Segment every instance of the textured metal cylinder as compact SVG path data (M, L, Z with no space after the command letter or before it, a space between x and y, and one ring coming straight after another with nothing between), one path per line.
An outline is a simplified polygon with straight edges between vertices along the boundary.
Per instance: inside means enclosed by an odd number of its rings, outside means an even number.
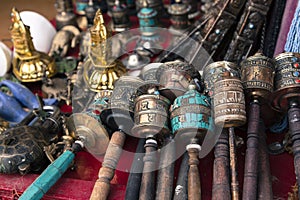
M140 30L142 35L150 36L156 34L156 28L158 23L157 20L157 11L151 8L142 8L138 14L137 17L138 15Z
M236 78L232 77L221 80L217 81L214 85L214 96L213 100L214 104L214 111L215 123L217 126L230 127L234 127L243 125L246 121L245 101L244 96L243 87L241 81Z
M160 17L165 13L164 8L163 1L161 0L148 0L146 1L147 3L146 2L145 4L145 0L137 0L136 3L137 11L139 11L144 8L150 8L156 11Z
M115 31L123 31L129 28L130 26L130 21L129 17L127 13L127 8L125 4L122 4L118 2L117 4L112 7L112 14L113 26Z
M134 100L138 96L146 92L142 87L144 83L140 78L127 76L123 76L115 82L115 87L112 94L108 104L108 108L103 110L100 115L103 123L113 130L117 130L121 128L124 132L129 133L133 125Z
M136 136L136 137L145 138L152 136L158 133L163 134L169 134L168 121L169 123L169 114L168 112L170 104L170 101L166 98L158 94L146 94L138 97L135 101L135 110L134 119L135 125L132 130L132 134Z
M157 71L163 63L151 63L145 66L144 67L141 72L141 75L143 79L146 83L158 84L158 79L157 81L156 75Z
M275 71L275 62L274 60L262 55L261 53L257 53L253 56L249 57L241 63L241 80L247 95L250 97L254 98L258 98L263 100L267 100L271 97L270 96L273 91L273 87Z
M291 98L300 98L300 54L296 53L282 53L275 57L276 62L275 77L274 89L275 91L274 93L273 104L276 109L284 110L287 111L288 107L288 99Z
M187 28L189 24L188 13L191 7L185 4L179 4L175 3L177 4L171 4L169 7L168 12L171 16L170 20L173 28L179 30L183 30Z
M210 96L213 96L213 86L216 81L221 78L221 77L225 72L229 72L232 77L240 77L240 74L238 70L238 66L234 63L225 61L219 61L210 64L206 66L205 67L203 70L203 77L205 86L205 90L209 93Z
M188 89L188 87L191 81L194 77L194 76L200 80L200 75L194 68L194 67L184 62L178 61L173 61L171 62L167 62L158 69L157 72L156 76L158 81L161 86L159 88L161 94L167 97L172 101L178 96L180 96L184 94Z
M201 145L205 136L207 131L212 131L213 127L212 117L211 116L210 101L209 97L201 94L195 90L192 86L189 91L187 91L184 95L180 96L175 99L173 104L170 109L171 113L171 122L173 134L177 134L180 137L187 138L191 139L195 137L199 139L199 144Z

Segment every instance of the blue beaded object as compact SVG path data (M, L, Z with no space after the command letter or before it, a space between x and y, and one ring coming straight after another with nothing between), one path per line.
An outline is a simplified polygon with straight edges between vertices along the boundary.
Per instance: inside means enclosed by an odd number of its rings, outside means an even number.
M171 122L173 135L174 134L185 129L191 129L203 131L213 131L213 120L211 116L211 112L210 107L211 105L209 97L199 93L196 89L191 89L184 94L185 95L180 96L175 99L173 104L171 107Z

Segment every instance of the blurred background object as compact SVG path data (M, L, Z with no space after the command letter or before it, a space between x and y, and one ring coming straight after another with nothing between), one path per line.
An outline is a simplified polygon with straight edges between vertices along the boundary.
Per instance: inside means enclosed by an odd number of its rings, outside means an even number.
M5 40L4 43L8 45L10 48L13 44L5 39L10 39L9 27L11 26L10 14L12 7L16 6L18 7L20 11L27 10L33 11L37 11L48 19L50 20L54 19L55 15L56 15L56 11L54 6L55 0L42 0L44 1L36 0L1 0L0 13L1 26L0 33L0 40ZM42 2L43 6L40 6Z

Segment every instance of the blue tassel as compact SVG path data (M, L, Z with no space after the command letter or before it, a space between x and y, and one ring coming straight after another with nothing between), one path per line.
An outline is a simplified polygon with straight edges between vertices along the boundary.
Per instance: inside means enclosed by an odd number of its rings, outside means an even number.
M300 53L300 1L298 1L298 4L295 12L294 15L287 38L286 43L284 48L285 52L289 52Z

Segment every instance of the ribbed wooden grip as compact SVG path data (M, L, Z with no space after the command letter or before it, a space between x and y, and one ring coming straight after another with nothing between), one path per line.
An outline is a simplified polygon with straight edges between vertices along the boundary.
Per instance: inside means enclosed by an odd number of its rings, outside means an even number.
M199 149L195 148L188 148L189 159L189 163L188 182L188 199L191 200L200 200L201 198L201 187L199 170L198 169L199 161L198 157L199 153Z
M162 199L167 200L171 200L172 199L173 185L174 173L175 151L175 144L174 140L168 139L167 140L166 138L164 147L161 149L160 156L160 162L158 176L157 185L156 196L156 200L160 200Z
M292 107L294 108L290 108L288 112L289 123L289 127L292 141L292 146L294 157L294 164L296 177L298 185L298 196L300 196L300 108L296 107Z
M154 142L150 142L146 141L145 148L145 153L146 151L143 161L144 159L144 167L143 172L139 199L142 200L153 200L155 197L155 170L157 157L156 153L157 147L157 143L153 141Z
M270 170L269 156L268 153L266 141L266 137L265 128L263 122L260 123L259 143L259 163L258 168L259 172L258 183L258 199L261 200L273 200L272 184L272 180Z
M126 137L126 135L122 132L117 131L113 133L112 137L108 146L101 169L99 170L98 179L95 184L91 195L90 200L106 200L108 197L110 190L110 181L113 179L116 167L120 158Z
M254 102L250 104L249 116L248 121L247 142L247 147L245 161L244 179L243 190L243 200L256 200L257 198L258 165L258 141L259 129L260 109L260 105Z
M214 156L215 154L213 173L212 199L215 200L223 199L224 200L229 200L231 199L230 188L230 182L229 161L229 149L228 138L228 134L226 129L223 129L223 130L215 146Z

